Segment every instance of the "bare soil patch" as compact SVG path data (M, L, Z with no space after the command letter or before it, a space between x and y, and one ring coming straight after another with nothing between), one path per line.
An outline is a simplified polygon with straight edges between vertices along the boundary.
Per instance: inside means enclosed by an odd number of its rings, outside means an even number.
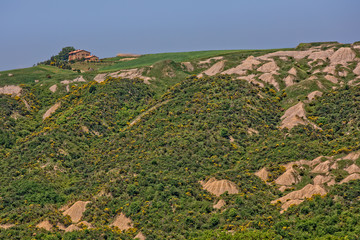
M45 112L43 116L43 120L44 120L49 117L61 106L61 102L57 102L59 103L56 103Z
M21 94L22 88L16 85L7 85L3 87L0 87L0 94L9 95L17 96L21 96Z
M52 231L50 230L54 227L53 226L48 220L44 220L46 221L43 221L36 225L37 228L42 228L48 231Z
M52 92L55 93L57 90L57 85L55 84L53 85L48 89Z
M69 215L71 219L71 221L75 223L79 222L82 217L83 213L86 209L86 205L91 202L89 201L78 201L74 203L70 208L63 212L63 215Z
M224 193L227 192L229 193L227 194L235 194L239 193L236 184L228 180L218 180L214 178L210 178L206 183L202 183L203 188L213 194L217 196L219 196Z
M126 230L132 227L133 227L131 219L126 217L123 213L122 213L117 216L116 217L114 221L110 226L114 226L119 228L121 231Z
M321 97L323 93L319 91L316 91L309 93L308 96L307 96L310 102L312 101L317 97Z
M269 174L269 172L267 171L265 167L261 169L254 174L257 176L261 179L266 182L268 178Z

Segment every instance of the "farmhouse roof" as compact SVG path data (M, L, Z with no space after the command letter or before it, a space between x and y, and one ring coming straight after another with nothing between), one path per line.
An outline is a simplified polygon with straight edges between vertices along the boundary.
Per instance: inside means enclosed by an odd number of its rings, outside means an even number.
M74 51L70 52L69 51L69 56L71 54L75 54L82 51L90 53L91 52L89 52L85 50L79 50L81 49L77 50Z

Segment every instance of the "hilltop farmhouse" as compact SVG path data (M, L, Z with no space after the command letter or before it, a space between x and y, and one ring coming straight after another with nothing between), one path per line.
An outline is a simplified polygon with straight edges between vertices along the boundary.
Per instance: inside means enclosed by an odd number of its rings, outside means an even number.
M76 51L69 52L69 56L68 60L70 61L73 60L77 60L86 59L84 60L90 62L94 62L99 61L99 58L97 56L93 55L88 51L84 50L74 50Z

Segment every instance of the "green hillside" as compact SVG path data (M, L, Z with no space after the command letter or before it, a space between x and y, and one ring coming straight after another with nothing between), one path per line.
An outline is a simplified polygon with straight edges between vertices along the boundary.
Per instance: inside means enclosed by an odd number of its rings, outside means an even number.
M110 61L113 65L101 69L81 73L42 65L31 68L0 72L0 239L132 239L136 237L140 239L358 239L360 235L360 181L360 133L359 126L360 98L358 48L353 45L342 45L335 43L301 44L301 49L221 51L145 55L133 60L122 62Z

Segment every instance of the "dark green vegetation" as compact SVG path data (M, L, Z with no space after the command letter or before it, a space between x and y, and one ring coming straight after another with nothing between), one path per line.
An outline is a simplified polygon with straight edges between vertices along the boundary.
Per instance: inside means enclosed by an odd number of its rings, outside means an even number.
M278 206L270 205L271 201L283 195L277 188L266 184L252 173L265 166L278 176L281 172L280 164L301 159L311 160L321 155L340 155L359 150L359 138L360 87L346 85L331 91L331 83L322 97L305 105L308 115L322 130L300 125L289 131L279 129L284 106L305 99L308 92L289 88L277 92L268 85L262 88L228 75L198 78L183 70L178 61L189 60L196 57L185 54L177 59L157 61L166 57L166 53L157 60L140 60L129 67L154 65L145 75L156 78L150 86L137 79L109 78L101 83L90 81L95 73L82 74L89 82L73 84L70 92L66 92L63 87L53 94L48 90L49 86L62 80L75 78L80 74L51 67L38 66L34 68L11 71L14 77L8 77L4 71L0 77L1 85L24 83L21 97L0 95L0 224L12 223L17 225L6 230L0 228L0 239L132 239L139 230L149 239L358 239L360 235L360 205L359 200L360 186L358 181L334 186L325 197L315 196L281 214ZM59 222L66 226L70 225L68 218L63 216L59 209L63 205L77 200L90 201L82 219L90 222L95 228L72 232L38 230L35 226L43 220L49 220L54 226ZM206 180L212 177L230 180L238 186L239 194L230 195L225 193L219 198L202 189L199 180ZM311 91L318 89L306 78L310 74L309 65L294 60L288 65L278 60L281 75L295 65L300 73L299 81ZM123 232L109 226L120 211L133 220L133 228ZM230 62L227 68L250 55L261 55L262 51L238 52L225 54L226 59ZM55 102L61 102L61 107L49 118L42 122L42 114ZM212 207L220 198L228 204L219 211ZM43 87L33 82L38 78L44 83ZM258 130L258 134L250 133L249 128ZM28 110L22 100L31 105ZM199 73L204 69L198 68L193 73ZM117 70L126 66L114 65ZM138 116L143 116L139 121L133 122ZM27 74L26 78L17 71ZM50 80L46 74L53 74Z
M62 69L67 69L71 70L71 67L68 62L69 53L75 50L75 48L71 46L67 47L64 47L57 55L53 56L48 60L38 63L38 65L46 65L55 66Z

